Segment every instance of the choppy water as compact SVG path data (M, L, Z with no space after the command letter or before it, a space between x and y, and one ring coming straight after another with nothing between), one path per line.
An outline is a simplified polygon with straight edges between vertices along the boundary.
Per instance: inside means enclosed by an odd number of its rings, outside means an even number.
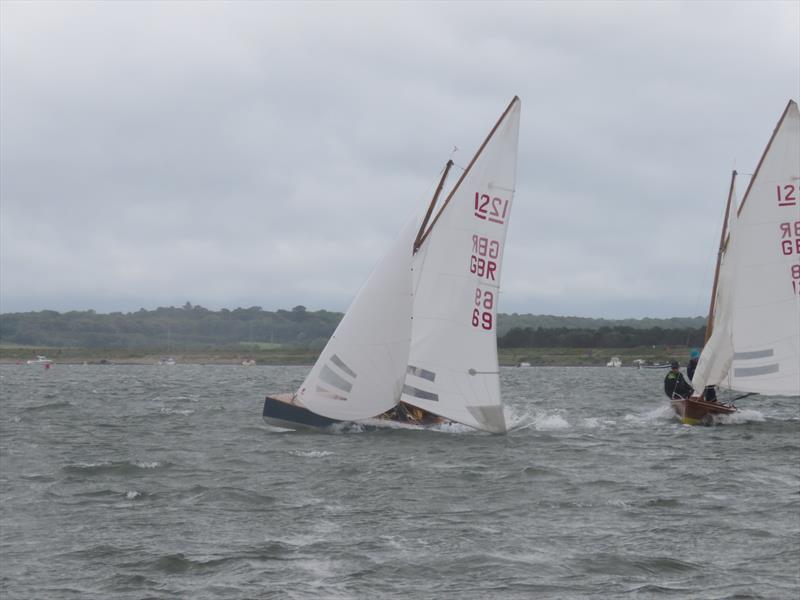
M260 420L264 392L295 389L307 368L216 366L56 366L51 369L25 366L0 367L0 596L4 598L408 598L412 599L557 598L797 598L800 593L800 407L796 400L768 398L759 403L743 401L744 410L727 426L698 429L677 424L660 394L662 371L594 368L504 368L502 378L509 419L518 428L505 436L493 436L454 426L435 431L350 431L329 433L277 433Z

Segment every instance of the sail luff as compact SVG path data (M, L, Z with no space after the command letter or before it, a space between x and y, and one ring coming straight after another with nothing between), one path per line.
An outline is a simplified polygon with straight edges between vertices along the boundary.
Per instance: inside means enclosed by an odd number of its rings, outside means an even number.
M421 238L416 248L421 246L431 231L453 197L459 189L461 184L470 172L473 166L480 156L485 148L488 144L515 104L519 101L519 97L515 95L514 97L493 127L469 163L444 202L437 213L433 221L428 229Z
M713 332L713 327L716 299L721 262L725 247L731 206L734 193L737 171L733 169L729 190L718 250L714 278L713 282L704 343L707 343Z
M766 158L781 127L792 106L797 104L793 100L789 100L777 124L774 129L769 141L761 157L754 173L751 178L737 212L737 216L741 214L748 199L753 186L757 179L765 159Z

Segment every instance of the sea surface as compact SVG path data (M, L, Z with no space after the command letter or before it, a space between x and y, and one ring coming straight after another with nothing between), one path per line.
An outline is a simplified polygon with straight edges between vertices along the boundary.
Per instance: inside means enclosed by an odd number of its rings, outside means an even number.
M786 398L750 398L739 401L741 412L720 427L681 426L672 416L661 390L664 371L602 368L506 368L501 373L507 416L514 429L504 436L481 433L459 425L422 430L344 428L325 433L280 432L262 423L261 412L264 393L295 390L306 374L306 367L56 365L52 367L7 365L0 367L0 599L274 598L279 599L487 599L572 598L797 599L800 595L800 402Z

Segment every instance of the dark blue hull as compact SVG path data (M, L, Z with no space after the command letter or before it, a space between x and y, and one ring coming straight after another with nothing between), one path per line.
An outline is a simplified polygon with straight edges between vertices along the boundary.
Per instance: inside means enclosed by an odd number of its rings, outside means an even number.
M275 426L293 429L302 428L321 429L337 423L343 423L343 421L332 419L316 414L305 408L266 396L262 416L267 423Z

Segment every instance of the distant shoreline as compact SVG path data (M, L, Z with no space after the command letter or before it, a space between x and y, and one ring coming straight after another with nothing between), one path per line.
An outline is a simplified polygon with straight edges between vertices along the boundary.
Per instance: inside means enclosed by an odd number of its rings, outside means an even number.
M45 356L56 364L82 364L102 366L117 365L157 365L167 357L173 358L176 364L217 365L251 366L298 366L311 367L316 361L320 351L304 349L276 349L253 352L243 352L239 349L227 351L223 349L205 352L198 351L165 353L149 351L140 353L128 350L94 350L75 348L37 348L5 347L0 349L0 365L25 365L27 360L35 359L37 355ZM648 347L640 348L498 348L499 365L507 367L520 365L541 366L606 366L612 357L619 357L624 367L634 367L637 360L650 364L662 364L674 358L683 364L688 360L689 347Z

